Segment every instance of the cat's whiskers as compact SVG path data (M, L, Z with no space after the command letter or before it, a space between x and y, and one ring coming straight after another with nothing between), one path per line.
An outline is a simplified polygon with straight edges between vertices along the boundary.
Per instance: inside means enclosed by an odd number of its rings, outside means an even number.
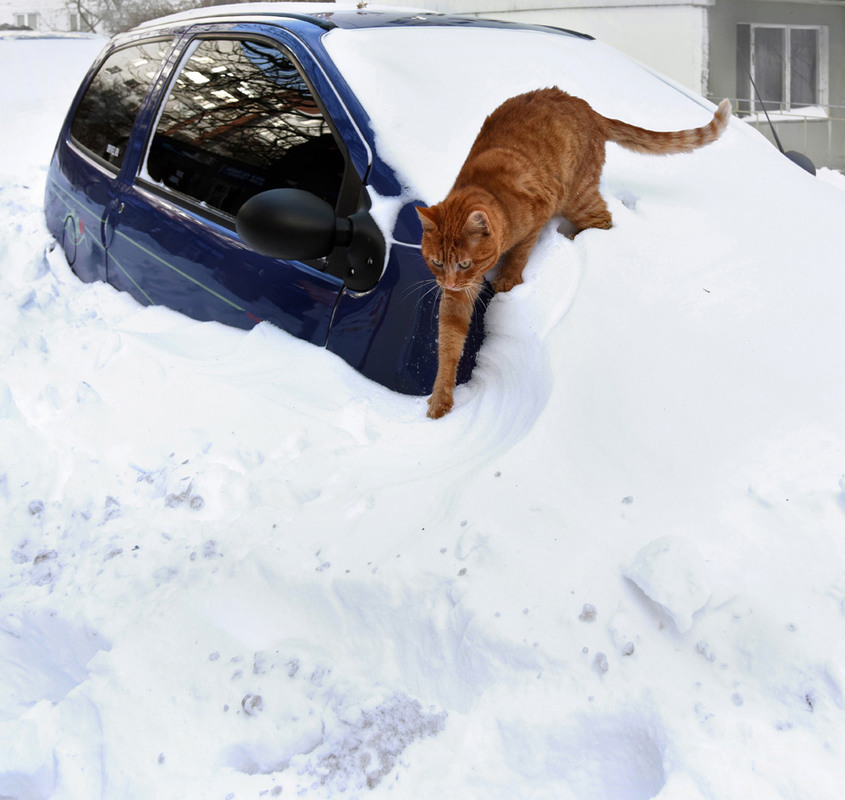
M488 307L489 303L490 297L485 297L484 284L478 284L475 296L473 302L474 307L480 305L485 309Z
M481 294L482 284L471 283L466 285L457 287L451 291L461 292L467 295L471 299L473 306Z
M420 287L427 286L426 290L418 294L411 313L416 313L420 306L432 293L436 293L436 297L435 302L431 304L431 315L433 316L439 304L439 299L442 292L441 288L434 279L422 280L415 282L409 286L403 294L402 300L405 300L413 293L419 292Z
M407 285L402 293L401 298L403 301L408 299L412 294L416 294L422 286L428 286L428 289L423 293L423 297L429 292L431 288L430 284L434 282L432 278L428 277L414 282Z

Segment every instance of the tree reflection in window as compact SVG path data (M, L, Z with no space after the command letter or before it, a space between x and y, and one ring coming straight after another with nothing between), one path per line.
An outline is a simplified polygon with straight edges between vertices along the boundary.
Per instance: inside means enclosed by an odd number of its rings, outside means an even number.
M251 41L210 39L200 40L183 66L164 105L149 152L147 170L150 178L195 200L232 216L249 197L266 189L282 187L301 188L313 192L333 205L337 202L345 161L315 99L291 60L274 47Z

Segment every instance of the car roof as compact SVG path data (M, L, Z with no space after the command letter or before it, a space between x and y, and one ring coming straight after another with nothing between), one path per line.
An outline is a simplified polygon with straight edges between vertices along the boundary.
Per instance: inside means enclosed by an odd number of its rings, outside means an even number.
M355 3L337 3L255 2L196 8L148 21L136 27L134 31L141 31L166 25L229 21L234 22L254 21L268 23L292 20L311 24L323 30L369 28L436 26L456 27L461 26L542 30L589 39L594 37L575 31L549 26L514 23L498 20L490 20L437 13L423 10L403 9L384 6L370 6L360 7Z

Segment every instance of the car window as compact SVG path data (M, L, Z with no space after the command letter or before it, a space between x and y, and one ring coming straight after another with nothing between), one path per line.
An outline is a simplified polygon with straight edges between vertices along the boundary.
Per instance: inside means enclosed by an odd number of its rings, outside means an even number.
M211 208L233 216L249 197L267 189L285 187L306 189L335 205L339 194L345 166L344 156L308 85L291 60L275 46L253 41L225 39L207 39L196 42L175 80L161 112L149 149L145 177Z
M122 165L128 141L139 109L169 49L169 42L159 41L135 45L115 51L102 64L81 99L70 128L71 136L78 144L117 169Z

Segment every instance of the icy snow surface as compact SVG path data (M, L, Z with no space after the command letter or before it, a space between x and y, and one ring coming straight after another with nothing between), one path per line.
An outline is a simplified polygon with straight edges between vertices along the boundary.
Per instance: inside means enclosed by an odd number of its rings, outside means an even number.
M282 796L592 800L840 800L845 777L845 375L841 350L845 339L845 196L829 171L816 180L786 161L745 125L735 120L721 142L694 155L656 160L611 149L603 186L616 226L565 240L550 225L529 265L526 284L492 302L478 368L447 419L425 419L425 399L394 395L361 378L335 357L263 324L247 334L138 304L104 285L82 285L53 248L40 214L46 167L69 98L102 41L0 40L3 87L3 146L0 158L0 552L0 797L18 800L241 800ZM430 194L446 187L460 155L450 147L448 170L425 155ZM703 109L682 103L659 120L663 128L701 123ZM596 104L614 105L627 88L591 77Z

